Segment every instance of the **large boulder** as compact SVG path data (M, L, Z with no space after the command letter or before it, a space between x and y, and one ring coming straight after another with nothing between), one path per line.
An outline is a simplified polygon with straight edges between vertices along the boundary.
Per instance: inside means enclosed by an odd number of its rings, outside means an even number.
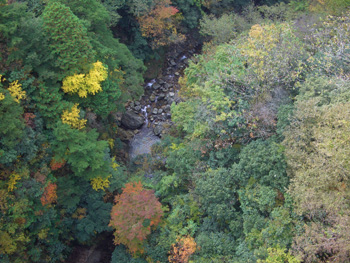
M160 124L155 125L153 129L153 133L157 136L160 136L164 128L163 127L163 123L158 123Z
M135 113L131 111L128 111L124 113L122 117L121 122L123 126L129 129L136 129L140 128L143 124L144 122L144 118Z

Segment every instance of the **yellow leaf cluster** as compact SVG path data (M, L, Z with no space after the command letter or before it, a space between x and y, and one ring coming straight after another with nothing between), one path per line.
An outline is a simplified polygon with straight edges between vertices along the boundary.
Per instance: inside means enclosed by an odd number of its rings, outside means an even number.
M22 90L21 84L16 80L17 81L12 82L9 87L8 90L9 91L11 95L17 103L19 103L21 99L25 99L26 97L26 92Z
M12 173L10 176L8 184L8 192L12 192L12 191L17 188L16 187L17 182L21 179L21 176L20 175L16 173Z
M79 129L83 129L84 128L87 121L87 120L82 119L81 120L79 115L80 111L78 108L78 104L76 104L70 109L72 110L67 110L63 111L63 113L61 117L62 123L68 124L69 125L73 128Z
M121 166L115 161L115 157L112 158L111 166L113 170L117 171L118 170L118 166L119 167Z
M5 99L5 95L2 93L0 93L0 101Z
M66 93L77 93L81 97L86 98L89 93L94 95L99 92L102 91L101 82L105 80L108 76L107 69L100 61L93 64L93 67L88 74L74 74L76 75L66 77L63 81L62 89Z
M249 35L247 39L248 45L246 42L242 43L239 47L243 56L247 56L247 61L249 65L253 68L254 72L258 75L261 80L265 80L269 76L269 72L267 72L267 66L271 61L271 57L275 57L274 53L279 45L282 40L283 42L283 37L289 35L293 35L291 27L287 23L283 23L278 25L261 25L257 24L252 26L249 32Z
M91 183L92 188L96 191L100 190L104 190L104 189L109 187L109 183L110 185L109 178L112 176L108 176L108 177L104 179L100 176L98 177L97 177L91 180L90 185Z
M112 139L108 139L108 143L110 147L110 149L113 149L114 147L114 140Z

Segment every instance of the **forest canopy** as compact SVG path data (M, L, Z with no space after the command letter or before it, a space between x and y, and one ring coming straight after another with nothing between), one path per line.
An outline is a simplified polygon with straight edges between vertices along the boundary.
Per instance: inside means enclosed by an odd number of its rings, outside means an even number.
M350 262L349 148L350 144L350 0L264 0L260 1L226 0L47 0L0 0L0 261L5 263L44 262L68 262L82 248L96 248L99 242L104 242L107 261L113 263L179 262L282 263ZM168 128L158 132L161 137L148 154L139 156L134 160L129 156L127 143L138 131L126 128L122 116L131 108L139 110L128 115L143 122L142 112L168 117ZM146 91L153 86L163 94L152 99ZM152 109L141 108L143 95L153 103ZM179 50L180 67L167 55ZM168 74L174 82L155 84L157 78L165 79ZM157 100L167 101L168 106L154 109ZM166 73L170 66L177 68L176 74ZM156 120L151 125L160 126Z

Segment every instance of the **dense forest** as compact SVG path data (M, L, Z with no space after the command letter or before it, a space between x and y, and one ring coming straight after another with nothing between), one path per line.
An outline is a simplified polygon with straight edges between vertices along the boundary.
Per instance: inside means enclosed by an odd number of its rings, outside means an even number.
M72 259L83 248L95 247L97 243L105 247L108 255L96 262L126 263L177 262L209 263L213 262L252 263L350 262L350 115L350 0L259 0L253 1L235 0L0 0L0 263L50 262L79 262ZM144 122L159 137L146 154L129 155L129 144ZM153 80L163 75L162 70L169 71L173 84ZM141 119L141 123L127 126L125 118ZM167 66L176 66L177 60L184 64L174 73ZM169 59L169 54L177 50L181 60ZM157 96L145 90L163 89ZM161 98L169 104L155 107ZM148 101L152 108L143 107L142 100Z

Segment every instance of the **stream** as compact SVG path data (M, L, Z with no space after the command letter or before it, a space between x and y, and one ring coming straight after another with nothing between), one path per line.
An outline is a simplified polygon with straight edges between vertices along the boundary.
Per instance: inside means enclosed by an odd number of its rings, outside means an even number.
M145 121L141 129L129 142L129 156L131 161L140 155L151 153L151 146L160 141L160 137L167 133L172 125L170 108L172 103L179 103L181 100L178 94L180 87L178 83L179 77L183 74L183 70L187 67L189 60L196 52L196 47L183 51L181 46L177 50L173 50L168 54L162 74L156 78L149 81L144 84L144 94L139 101L131 102L126 108L127 111L133 111L133 112L143 116Z
M137 101L130 102L126 107L127 111L131 112L137 117L143 117L143 123L140 129L132 131L134 135L129 141L128 146L128 154L130 162L141 155L151 153L151 148L155 143L159 142L161 137L166 134L172 125L170 107L172 103L178 103L181 101L178 95L180 87L178 83L179 77L183 74L183 70L188 66L189 59L195 54L200 52L201 46L197 41L192 40L169 48L167 53L162 72L157 78L147 81L144 85L144 95ZM110 263L112 254L114 249L113 240L113 236L111 232L104 232L97 236L93 246L75 245L72 253L65 262L68 263ZM120 127L119 128L129 132L130 130Z

